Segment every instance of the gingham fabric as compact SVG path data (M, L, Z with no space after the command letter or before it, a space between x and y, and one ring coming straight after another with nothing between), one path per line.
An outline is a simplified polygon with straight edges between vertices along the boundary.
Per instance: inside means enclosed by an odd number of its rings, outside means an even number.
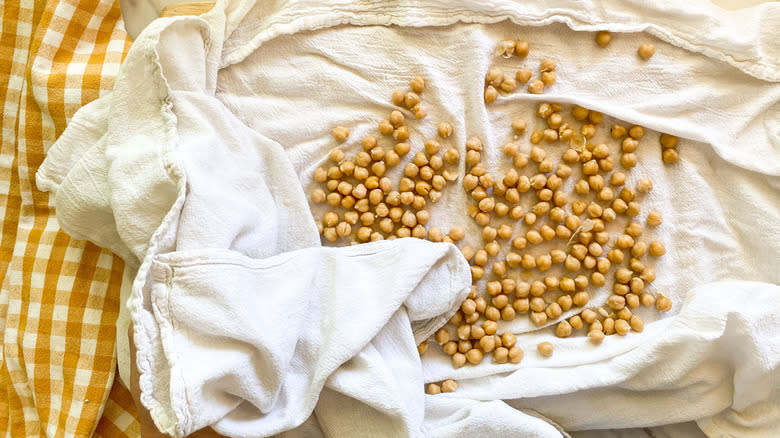
M59 229L50 198L35 188L35 174L48 148L61 133L77 109L111 89L121 62L130 45L123 27L118 1L102 0L0 0L0 101L3 107L0 177L2 240L0 244L0 325L2 340L0 362L0 435L12 437L84 437L93 435L107 437L135 437L140 433L131 393L115 381L115 321L118 315L120 285L124 268L122 260L88 242L73 240Z

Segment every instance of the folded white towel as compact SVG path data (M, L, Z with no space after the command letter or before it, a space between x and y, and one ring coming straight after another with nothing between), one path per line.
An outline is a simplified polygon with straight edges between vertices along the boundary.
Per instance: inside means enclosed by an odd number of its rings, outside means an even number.
M332 3L325 8L304 0L274 6L249 2L221 2L205 17L157 20L135 41L111 95L80 110L37 174L40 189L53 191L61 226L76 237L88 238L119 253L137 273L130 301L143 400L160 429L180 437L208 424L231 436L264 436L300 426L299 434L318 429L328 436L458 436L464 433L501 436L556 436L567 430L647 426L694 420L710 436L769 436L780 427L780 316L777 261L780 256L780 80L777 5L767 5L736 13L664 2L569 1L552 8L544 1L429 2ZM656 185L642 207L664 212L664 225L648 233L668 245L654 284L675 302L670 317L643 310L644 333L609 338L597 349L580 337L560 340L520 319L501 327L515 332L527 355L521 364L489 364L454 370L436 345L419 361L414 346L452 314L469 286L468 270L453 246L406 239L337 250L322 248L304 194L313 184L309 176L333 145L328 129L337 124L349 124L355 139L372 132L390 110L389 94L419 73L429 81L423 99L431 114L412 129L414 144L434 135L436 122L449 119L458 128L449 142L462 150L466 137L476 134L485 140L487 166L505 168L499 146L510 139L509 122L519 116L531 122L536 101L574 102L629 122L681 136L681 164L663 166L656 132L648 132L638 153L640 162L628 182L650 175ZM546 55L558 60L558 83L542 96L517 91L484 108L481 82L488 65L533 68ZM457 187L450 187L432 213L439 224L473 226L463 216L469 198ZM532 41L532 53L526 61L495 59L492 52L496 40L512 37ZM461 385L456 393L425 397L422 383L456 377ZM587 30L647 31L662 40L643 34L617 34L607 51L596 46ZM647 63L636 60L635 47L648 40L656 44L657 54ZM544 360L533 351L542 339L556 343L554 357ZM120 350L120 367L125 375L129 358ZM599 291L592 303L603 303L608 292Z

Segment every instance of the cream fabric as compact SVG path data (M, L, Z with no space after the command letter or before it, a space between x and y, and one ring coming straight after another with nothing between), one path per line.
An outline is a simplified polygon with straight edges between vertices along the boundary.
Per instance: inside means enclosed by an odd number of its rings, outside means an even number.
M51 151L39 174L39 187L56 192L58 214L66 231L98 241L139 267L130 300L144 401L162 430L180 437L208 424L231 436L262 436L296 427L315 411L317 426L329 436L455 435L475 431L493 435L556 436L560 431L648 426L695 420L709 436L768 436L779 426L778 392L780 352L777 262L780 250L780 119L776 4L731 13L697 4L594 1L460 3L428 1L360 3L220 3L203 18L156 20L134 43L109 104L94 104L78 114L85 119L108 120L105 131L69 129ZM469 284L464 264L452 246L404 240L339 250L321 249L304 195L312 188L311 174L334 145L328 130L336 124L349 124L354 139L370 133L391 109L389 95L416 74L430 84L422 95L430 116L412 128L414 145L434 135L436 122L449 119L458 129L448 143L463 150L466 137L477 134L487 144L486 164L497 172L507 167L499 146L512 138L507 127L515 116L531 121L538 101L574 103L605 112L605 127L617 119L648 127L630 183L651 175L656 188L643 202L642 220L650 208L664 212L665 223L647 236L665 242L669 253L656 264L658 279L652 285L674 300L671 315L640 311L647 324L644 333L610 338L597 349L580 337L560 340L520 318L502 328L516 332L527 356L519 366L486 364L454 370L436 346L419 361L412 348L456 309ZM558 60L558 83L540 97L517 91L486 108L482 102L482 78L489 65L534 67L545 56ZM458 187L450 187L432 215L444 229L457 223L478 231L463 214L469 199ZM512 37L532 41L532 53L526 61L496 59L492 52L496 40ZM658 131L681 135L681 163L670 167L661 164ZM334 318L357 292L348 281L355 276L364 291L366 318ZM461 386L455 394L424 396L422 383L456 377ZM596 47L589 31L600 29L617 31L608 50ZM636 46L646 41L656 44L656 55L646 64L635 58ZM533 352L542 339L555 342L556 355L544 361ZM309 298L285 326L280 315L305 296ZM594 305L607 299L604 289L594 294Z

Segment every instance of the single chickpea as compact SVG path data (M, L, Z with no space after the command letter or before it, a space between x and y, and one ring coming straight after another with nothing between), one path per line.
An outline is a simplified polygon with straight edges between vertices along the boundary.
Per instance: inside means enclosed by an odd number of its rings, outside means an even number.
M672 309L672 303L670 299L664 296L659 294L657 298L655 303L656 309L662 312L666 312Z
M466 357L467 361L473 365L477 365L478 364L482 361L483 357L483 352L476 348L473 348L466 353Z
M611 335L615 333L615 322L614 318L610 317L606 317L603 321L602 323L603 327L603 333L607 335Z
M621 336L623 336L627 335L631 328L629 323L623 319L619 319L615 321L614 325L614 329L617 334Z
M599 330L592 330L588 332L588 337L591 343L597 346L601 344L605 337L605 333Z
M556 68L556 63L553 59L546 58L541 61L540 66L540 70L541 72L545 72L554 71Z
M630 235L624 234L620 236L619 236L616 241L616 246L620 249L627 249L631 248L634 244L635 243L633 238Z
M639 277L640 279L646 283L650 283L654 281L656 277L655 270L651 267L645 267L645 268L641 273Z
M642 272L646 268L644 264L642 263L640 259L632 257L629 261L629 268L633 271L638 273Z
M326 198L326 194L323 190L318 188L319 189L316 189L312 192L311 197L312 202L317 203L321 203L325 202Z
M594 125L592 124L583 124L581 128L581 134L587 139L589 139L595 136L596 130Z
M648 193L652 190L653 186L652 181L648 178L640 178L640 179L637 184L636 188L639 193L643 193L644 194Z
M610 133L612 138L618 140L624 137L627 133L627 131L625 127L621 125L617 124L611 127L611 129Z
M333 127L332 133L333 137L339 142L341 142L345 141L348 136L349 136L350 132L348 128L342 126L338 126L334 128Z
M500 90L507 93L514 91L517 87L517 83L515 79L510 74L505 74L501 83L499 86Z
M654 296L651 294L646 292L642 292L639 296L640 301L643 307L651 307L655 304L656 300Z
M352 230L350 224L346 222L340 222L336 227L336 232L338 236L344 238L350 235Z
M403 91L401 90L395 90L392 94L391 99L394 104L399 106L403 104L404 102L404 98L405 96Z
M498 325L497 325L496 321L489 319L485 321L484 321L482 325L483 330L485 331L486 335L493 335L496 333ZM487 315L487 310L486 313Z
M621 157L620 162L623 167L627 169L631 169L637 165L638 160L636 155L632 153L624 153Z
M521 261L521 265L524 269L529 270L534 269L536 266L536 261L534 257L532 255L528 254L524 254L522 257Z
M458 226L454 226L450 228L449 234L450 238L454 241L458 241L462 240L465 236L465 230L462 228Z
M434 383L431 383L427 385L426 389L426 393L432 395L440 394L442 392L441 388L438 384Z
M564 267L568 270L572 272L575 272L580 270L581 266L581 262L573 256L569 255L566 259L564 263Z
M596 35L595 40L599 46L603 48L608 46L611 40L611 36L610 32L606 31L599 31Z
M677 145L678 139L677 137L669 134L661 134L660 139L660 143L664 149L673 148Z
M668 148L670 149L664 149L662 155L662 159L664 163L670 164L675 163L679 160L679 156L677 150L673 148Z
M485 89L484 95L484 99L486 103L490 103L494 102L497 98L498 96L498 92L495 87L491 86L493 85L488 85Z
M410 109L414 108L416 105L420 103L420 99L419 95L414 92L408 92L404 97L404 103L407 108Z
M625 173L621 172L617 171L619 172L614 172L610 177L610 184L617 187L625 185L626 177Z
M588 205L587 210L588 216L592 218L596 218L600 217L603 211L602 207L598 204L594 202L592 202Z
M640 306L640 302L639 297L637 294L632 292L625 295L626 302L626 306L631 309L635 309L639 307Z
M598 164L596 160L590 160L582 164L582 170L584 175L595 175L598 173L599 169Z
M655 51L654 45L650 44L644 44L639 46L637 53L638 53L639 57L646 61L648 60L654 55Z
M662 223L662 219L661 214L656 211L651 211L648 215L646 221L647 224L651 226L657 226L661 224Z
M537 349L538 351L542 356L547 358L552 356L553 352L553 345L549 342L543 342L538 344Z
M612 203L612 209L617 213L625 213L628 207L627 202L620 198L616 198Z
M598 319L597 318L597 313L591 309L584 309L581 313L580 315L582 319L585 323L591 324Z
M580 290L584 290L588 285L589 284L588 277L585 275L580 274L575 277L574 281L575 283L575 287Z
M460 352L457 352L452 355L452 362L453 368L459 368L465 365L467 360L466 359L465 354L464 354ZM452 392L454 391L450 391L448 392ZM445 392L447 391L442 391Z
M528 84L528 91L532 94L542 94L544 90L544 82L540 80L536 80L530 81Z
M452 135L454 129L451 123L450 123L446 121L445 122L441 122L438 126L437 130L438 134L441 138L447 138Z
M446 393L451 392L455 392L458 386L456 382L453 379L449 379L444 381L441 385L441 390Z
M558 140L558 132L554 129L545 129L543 132L542 137L546 142L550 143L554 142Z
M621 148L622 152L627 153L632 153L636 151L638 147L639 144L637 140L631 137L627 137L622 141L621 146Z
M518 346L514 346L509 349L508 355L509 357L509 361L514 364L520 363L522 361L524 354L523 350Z
M562 320L557 324L555 331L555 336L563 338L569 337L572 333L572 327L570 323L566 320Z
M640 139L644 136L645 132L643 127L638 125L635 125L630 127L628 132L629 136L636 140Z
M518 298L513 302L512 307L516 313L526 313L528 312L530 307L528 298Z
M555 72L551 71L546 71L541 73L541 79L545 86L551 86L555 84L557 78Z
M532 74L531 70L527 69L521 69L516 72L515 78L518 84L524 84L528 82L532 76Z
M517 56L522 58L527 56L529 52L530 48L528 41L522 40L518 40L515 44L515 53Z
M504 347L499 347L494 350L493 355L493 360L495 363L502 364L506 363L508 359L508 349Z
M572 298L572 302L575 306L580 307L585 307L590 299L590 294L583 290L583 291L576 292Z
M605 158L610 155L609 154L609 150L607 145L602 143L595 146L594 147L592 151L591 151L594 157L600 159ZM591 112L592 115L596 112Z
M661 242L657 241L653 241L651 242L650 242L648 251L650 255L655 257L659 257L665 254L666 250L664 246Z
M498 254L501 250L501 246L494 239L494 241L486 243L485 246L485 252L487 252L490 257L494 257L498 255ZM497 271L495 275L500 275Z
M491 67L487 72L485 78L485 83L493 85L498 86L503 78L503 72L500 68L496 67Z

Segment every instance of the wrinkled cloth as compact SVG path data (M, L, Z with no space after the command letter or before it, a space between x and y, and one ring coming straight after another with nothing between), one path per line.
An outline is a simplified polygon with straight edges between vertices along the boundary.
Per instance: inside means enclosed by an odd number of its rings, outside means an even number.
M484 4L427 2L379 2L368 5L337 2L322 8L304 1L277 6L249 2L221 3L201 18L160 19L145 30L132 47L112 95L81 109L38 173L38 187L54 192L59 220L66 231L110 248L138 270L128 305L132 317L143 402L162 431L181 437L208 424L230 436L264 436L301 426L321 430L327 436L457 436L476 433L503 436L560 436L564 431L650 426L693 421L709 436L768 436L780 426L780 314L777 263L780 250L780 96L777 35L780 9L772 4L730 13L700 4L609 2L492 2ZM609 338L598 348L581 337L554 339L551 328L537 329L524 317L500 326L514 333L526 353L521 364L484 364L454 370L436 345L419 360L414 347L451 316L471 286L467 268L454 246L404 239L339 249L321 248L305 196L314 186L310 176L334 145L328 131L335 125L349 126L354 140L373 133L392 108L389 95L417 74L427 79L423 99L430 116L410 123L414 153L444 119L457 128L445 143L465 153L465 139L474 134L484 140L484 164L498 175L509 166L499 146L512 139L528 150L527 138L513 139L508 125L517 117L532 122L537 102L575 103L604 113L606 128L618 120L647 127L628 186L649 175L655 189L642 200L642 223L649 210L663 211L664 223L645 237L665 242L668 254L654 263L659 276L650 288L671 298L674 310L665 316L649 308L636 311L646 322L644 332ZM541 96L516 91L485 107L481 87L488 66L534 69L545 56L556 60L558 81ZM431 207L434 222L444 229L460 224L476 237L479 229L464 215L470 199L459 187L448 187L441 202ZM493 55L496 40L525 38L533 44L529 58L504 60ZM659 131L680 135L681 162L669 167L660 161ZM424 383L456 378L460 387L454 394L423 395ZM594 45L592 30L616 31L607 50ZM656 55L645 63L636 58L636 46L648 42L656 45ZM545 339L556 344L553 358L541 359L534 348ZM605 303L609 289L592 290L591 306ZM360 149L359 141L349 140L344 147L349 155ZM547 154L558 157L564 146L550 145Z

